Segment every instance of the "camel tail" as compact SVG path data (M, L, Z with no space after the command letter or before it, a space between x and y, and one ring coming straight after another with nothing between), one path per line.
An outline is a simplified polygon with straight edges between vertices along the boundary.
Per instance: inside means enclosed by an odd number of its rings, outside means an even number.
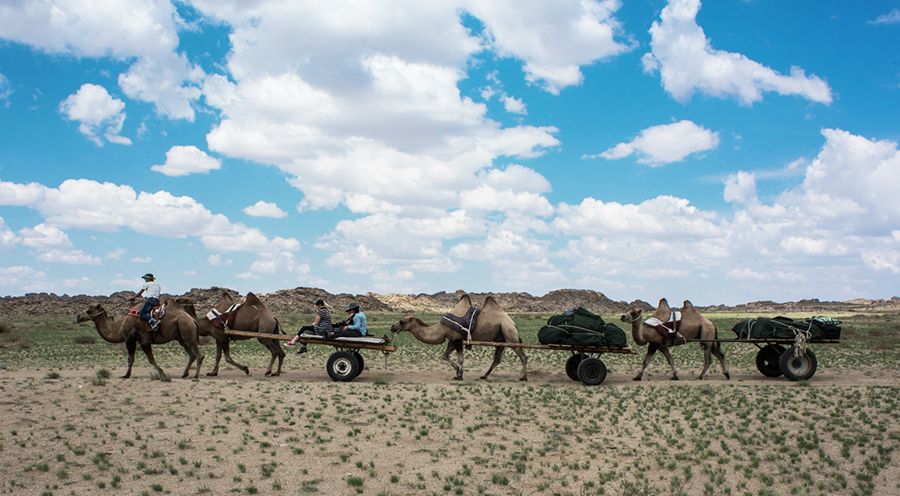
M286 334L283 330L280 325L280 323L277 318L275 319L276 325L275 334Z

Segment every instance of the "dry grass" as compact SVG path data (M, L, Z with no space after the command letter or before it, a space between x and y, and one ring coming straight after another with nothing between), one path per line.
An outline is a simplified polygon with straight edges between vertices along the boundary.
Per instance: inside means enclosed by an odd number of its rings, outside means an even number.
M467 355L467 381L450 382L450 368L438 360L440 348L420 346L403 336L386 369L381 355L365 351L367 370L353 383L330 383L322 367L329 349L314 346L302 357L289 353L283 378L263 378L260 368L267 356L255 341L236 346L234 357L253 366L250 378L224 364L218 379L151 381L144 359L139 355L133 380L123 381L116 377L124 368L122 349L104 343L74 344L73 337L94 332L64 320L22 323L6 335L25 332L33 347L0 349L0 362L9 364L0 381L0 494L324 494L557 494L564 495L697 494L736 495L807 494L887 495L900 493L900 421L900 371L896 341L898 317L848 319L847 342L837 347L817 347L821 370L808 384L762 378L752 367L752 346L725 347L736 374L733 380L670 382L661 356L649 370L650 382L631 383L640 356L608 357L610 375L605 384L591 389L567 380L561 369L565 353L531 353L531 383L517 383L518 363L509 354L491 382L473 380L489 360L486 349ZM178 369L186 362L178 346L160 346L156 355L165 368ZM675 355L687 380L701 364L697 350L682 348ZM516 316L527 342L532 341L543 316ZM373 328L384 332L396 315L373 315ZM212 366L213 348L206 346L205 370ZM288 316L292 328L307 316ZM716 321L728 329L730 316Z

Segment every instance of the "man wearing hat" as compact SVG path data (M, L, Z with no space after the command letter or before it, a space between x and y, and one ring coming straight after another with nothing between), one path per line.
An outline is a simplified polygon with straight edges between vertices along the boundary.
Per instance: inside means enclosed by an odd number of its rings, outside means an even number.
M145 282L142 286L141 290L131 299L132 301L137 298L143 296L145 301L139 315L140 319L149 323L151 329L155 331L159 325L159 321L151 317L150 313L153 308L159 306L160 302L161 288L160 284L156 282L153 274L148 273L141 277Z
M353 303L346 308L349 323L350 324L338 327L336 332L332 333L329 337L359 337L367 335L367 330L366 317L364 313L360 311L359 304Z

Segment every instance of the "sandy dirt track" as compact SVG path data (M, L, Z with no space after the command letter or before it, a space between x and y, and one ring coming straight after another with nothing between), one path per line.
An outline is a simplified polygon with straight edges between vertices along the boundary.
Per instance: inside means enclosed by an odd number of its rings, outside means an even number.
M248 377L228 367L220 377L162 382L149 380L149 368L136 368L132 380L97 381L94 369L62 370L59 378L48 378L48 370L4 370L0 376L0 447L0 493L9 494L723 494L895 494L900 490L897 451L900 446L900 379L896 371L825 369L806 385L764 378L754 371L738 369L727 384L717 373L709 381L671 381L660 372L637 384L625 370L614 370L602 386L587 388L558 373L534 370L529 383L519 383L514 367L502 370L490 381L449 382L450 371L389 369L375 361L354 383L332 383L322 368L290 368L282 378L265 378L258 372ZM469 378L481 371L470 367Z

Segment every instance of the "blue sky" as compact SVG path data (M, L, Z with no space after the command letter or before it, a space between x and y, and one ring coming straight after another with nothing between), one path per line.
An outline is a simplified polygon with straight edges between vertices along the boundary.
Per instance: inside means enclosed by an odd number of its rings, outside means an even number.
M336 292L527 291L538 295L559 288L592 288L617 299L686 299L705 304L766 300L880 298L900 294L900 151L900 1L823 1L477 2L466 0L353 3L352 8L338 2L129 0L100 5L60 0L6 3L0 10L0 295L46 292L97 294L138 287L140 274L154 271L168 292L215 285L261 292L312 285Z

